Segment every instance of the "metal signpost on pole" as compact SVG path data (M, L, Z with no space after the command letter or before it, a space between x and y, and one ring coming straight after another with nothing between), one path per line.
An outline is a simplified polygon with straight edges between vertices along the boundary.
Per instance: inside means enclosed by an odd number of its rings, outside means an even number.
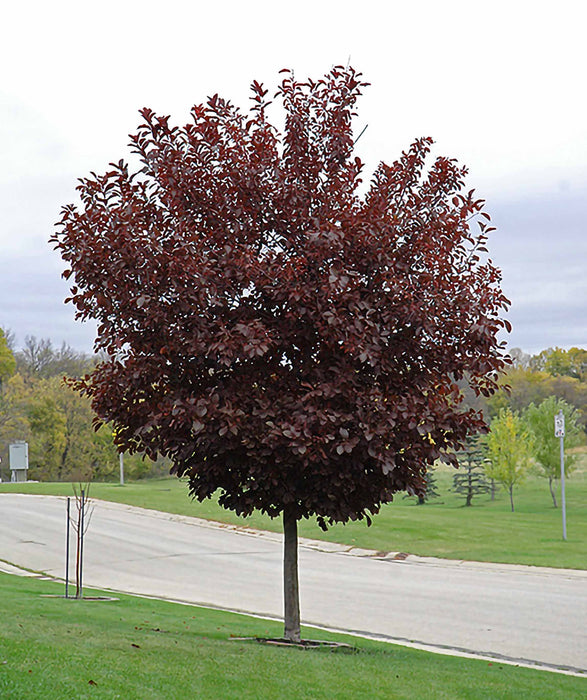
M565 419L561 408L558 414L554 416L555 426L555 437L560 438L560 454L561 476L561 504L562 512L563 534L563 539L567 540L566 519L565 484L564 455Z
M124 484L124 464L123 453L121 452L119 456L120 472L120 485L123 486Z

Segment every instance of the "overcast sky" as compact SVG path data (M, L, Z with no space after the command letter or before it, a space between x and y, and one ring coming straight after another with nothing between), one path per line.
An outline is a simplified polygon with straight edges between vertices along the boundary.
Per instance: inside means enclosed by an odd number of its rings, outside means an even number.
M191 106L216 92L246 108L250 83L255 78L274 90L282 67L294 68L297 78L319 77L333 65L350 62L371 84L358 105L357 131L369 124L357 147L370 173L381 159L391 163L417 136L433 136L436 153L453 157L470 168L470 184L484 199L498 229L490 240L490 255L503 271L503 288L512 303L510 345L533 353L550 346L587 346L587 98L585 89L587 61L583 2L566 0L546 3L511 0L507 2L353 2L319 0L290 2L147 2L102 0L98 3L21 1L3 9L0 52L0 326L12 329L20 346L28 334L90 351L95 328L74 321L72 307L62 304L68 290L60 275L64 267L47 242L62 206L75 200L76 178L104 170L109 162L128 156L128 135L139 123L138 110L146 105L184 125Z

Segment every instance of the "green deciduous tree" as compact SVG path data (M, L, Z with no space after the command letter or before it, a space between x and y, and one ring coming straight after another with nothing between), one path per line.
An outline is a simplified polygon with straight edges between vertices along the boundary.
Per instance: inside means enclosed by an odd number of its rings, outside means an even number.
M581 348L573 347L567 350L557 347L545 350L540 353L531 360L531 366L536 369L542 370L553 376L567 376L584 381L587 375L587 351Z
M554 436L554 416L562 410L565 420L565 438L564 443L567 450L581 444L584 437L583 432L579 424L579 418L577 410L565 401L552 396L542 401L539 405L531 404L525 413L525 418L534 435L534 456L536 460L539 474L548 479L550 491L555 509L557 504L554 488L554 481L560 478L560 446L559 439ZM565 474L568 475L572 470L577 457L573 454L566 453L565 458Z
M56 349L50 339L37 339L33 336L27 336L22 350L12 354L13 338L0 330L0 460L0 478L7 478L9 473L8 444L22 439L29 443L29 478L47 481L59 481L77 479L111 480L119 476L119 455L113 439L112 428L106 425L96 432L92 425L94 417L89 400L73 390L63 381L63 377L78 378L94 367L94 357L76 351L64 343ZM127 478L134 479L168 474L170 462L160 458L154 461L137 454L125 457L125 471Z
M41 386L27 403L27 416L31 430L31 436L29 448L29 474L30 478L41 480L62 480L65 476L63 465L67 447L67 424L65 415L55 396L51 386Z
M0 390L2 389L2 385L9 377L13 375L16 369L16 361L10 347L4 330L0 327Z
M0 465L0 478L9 479L9 444L19 440L27 441L30 437L30 427L26 413L26 389L24 379L17 373L6 381L0 389L0 457L2 461Z
M515 486L524 480L530 468L533 451L533 436L525 423L517 414L507 408L500 411L499 415L492 421L487 441L488 453L490 461L486 465L486 472L488 476L502 485L509 493L512 513L514 509L513 491Z
M577 419L581 426L584 432L587 432L587 382L570 376L560 375L551 377L550 385L552 389L552 395L567 402L577 409Z
M30 471L31 478L60 481L67 480L111 480L116 478L119 472L119 458L111 427L105 424L96 432L93 428L94 414L88 399L75 391L58 377L29 381L28 397L26 401L26 412L31 430ZM128 478L139 478L154 472L168 472L169 464L160 461L156 469L156 463L140 454L127 456L125 463L125 471Z

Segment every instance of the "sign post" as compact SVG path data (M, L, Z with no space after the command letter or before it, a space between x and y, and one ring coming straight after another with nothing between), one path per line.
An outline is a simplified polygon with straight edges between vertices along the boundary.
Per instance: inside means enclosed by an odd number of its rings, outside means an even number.
M567 540L566 517L565 486L564 453L565 420L562 410L554 417L555 425L555 437L560 438L560 454L561 476L561 504L562 512L563 534L563 540Z

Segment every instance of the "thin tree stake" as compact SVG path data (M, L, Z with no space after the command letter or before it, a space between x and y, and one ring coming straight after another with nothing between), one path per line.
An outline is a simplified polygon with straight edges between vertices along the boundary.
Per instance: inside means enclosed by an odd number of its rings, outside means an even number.
M81 598L83 597L83 555L84 533L84 522L85 500L85 492L82 488L81 493L81 511L80 534L79 532L80 540L80 550L79 573L79 593L78 597Z
M66 534L66 553L65 576L65 597L68 598L69 574L70 543L70 499L68 496L67 501L67 511Z

